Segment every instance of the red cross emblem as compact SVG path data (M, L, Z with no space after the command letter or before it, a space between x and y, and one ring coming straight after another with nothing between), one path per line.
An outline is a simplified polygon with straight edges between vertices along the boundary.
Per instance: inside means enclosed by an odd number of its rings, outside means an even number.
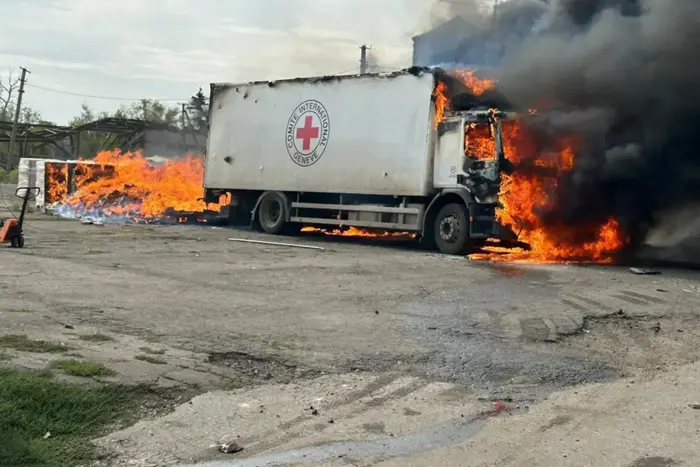
M293 162L302 167L307 167L316 163L326 151L330 135L330 121L327 109L317 100L307 100L296 107L287 121L285 142L288 153Z
M313 125L313 115L306 115L304 121L304 126L297 128L296 133L296 138L302 140L302 150L307 152L310 148L312 139L317 139L319 136L319 132L320 128Z

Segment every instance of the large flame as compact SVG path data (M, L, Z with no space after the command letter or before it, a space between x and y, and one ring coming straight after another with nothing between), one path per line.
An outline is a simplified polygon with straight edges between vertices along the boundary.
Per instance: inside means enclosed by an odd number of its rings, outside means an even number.
M560 181L570 175L575 165L575 153L579 142L575 136L562 138L550 152L534 151L528 141L526 127L520 122L502 122L505 155L516 169L512 174L502 174L501 190L498 197L502 207L497 209L497 220L503 225L510 228L517 234L520 241L529 245L530 251L519 248L508 249L501 246L486 246L482 253L470 255L471 259L484 259L505 261L520 260L543 262L568 261L610 262L612 254L624 247L625 239L618 222L612 219L575 226L543 219L544 213L552 210L557 201L556 194ZM487 124L471 124L465 130L465 154L476 159L493 159L495 147L493 128ZM452 73L475 95L480 95L496 86L494 81L477 78L473 70L459 70ZM434 90L435 104L435 125L444 121L446 111L451 107L446 84L438 82ZM534 115L538 110L532 109L527 112Z
M79 164L75 171L74 182L77 189L60 202L58 213L69 214L73 217L93 217L109 220L144 222L158 221L175 213L198 213L206 210L219 211L221 206L227 200L223 200L218 204L207 204L202 201L204 166L202 157L190 155L174 160L170 160L158 166L153 165L139 152L123 152L115 151L101 151L90 163ZM65 194L65 188L52 188L61 182L61 177L49 178L49 193L53 190Z
M529 245L531 250L514 249L509 250L498 247L485 247L485 253L470 255L470 259L486 259L506 261L519 260L542 262L575 261L604 263L612 261L612 254L620 250L626 243L618 221L612 218L597 222L584 222L573 225L543 219L543 214L556 207L556 193L561 180L570 175L575 165L575 151L579 143L575 137L561 138L551 151L532 153L528 144L526 127L517 121L502 122L505 155L515 168L512 174L502 174L501 190L499 196L501 207L497 209L497 219L501 224L510 228L518 235L519 240Z

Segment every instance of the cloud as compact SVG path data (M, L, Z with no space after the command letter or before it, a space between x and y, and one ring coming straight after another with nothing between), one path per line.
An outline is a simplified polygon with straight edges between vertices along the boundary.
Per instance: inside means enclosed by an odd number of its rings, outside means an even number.
M71 90L91 95L160 97L165 96L190 96L200 86L206 87L210 82L270 79L347 71L359 67L359 46L365 43L372 46L381 67L396 68L410 64L410 37L430 6L419 0L233 0L122 0L115 2L88 0L3 0L3 16L14 20L5 22L0 30L0 68L8 66L29 66L32 82L45 87ZM84 99L33 89L25 95L27 103L41 111L44 117L62 123L78 112ZM85 99L99 110L113 110L120 102L116 101Z

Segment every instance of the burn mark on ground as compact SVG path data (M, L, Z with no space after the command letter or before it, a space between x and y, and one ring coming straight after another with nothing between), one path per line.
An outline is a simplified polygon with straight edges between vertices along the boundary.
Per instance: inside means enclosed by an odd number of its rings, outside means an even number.
M383 423L368 423L363 425L363 428L366 432L377 435L384 434L386 433L385 428L385 424Z
M631 464L630 463L629 467L667 467L676 465L680 464L672 458L654 457L644 457L636 460Z
M210 352L207 363L217 366L224 367L232 370L237 374L248 379L252 382L268 382L287 383L297 379L303 379L317 377L323 373L319 370L307 368L275 357L269 356L254 355L250 353L235 351L229 352Z
M559 415L550 420L547 424L543 425L539 430L540 432L544 432L556 427L559 427L565 425L571 421L572 421L572 417L565 415Z

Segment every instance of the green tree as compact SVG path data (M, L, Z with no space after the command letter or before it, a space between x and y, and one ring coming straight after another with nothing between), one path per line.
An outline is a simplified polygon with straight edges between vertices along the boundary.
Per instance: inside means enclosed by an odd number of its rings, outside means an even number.
M202 88L200 87L197 93L191 97L186 107L190 126L197 130L202 130L207 129L209 112L209 99L203 92Z
M80 146L79 157L84 158L94 157L100 150L111 149L115 149L115 144L110 142L110 136L108 133L91 131L83 131L80 135ZM73 118L68 124L73 127L77 127L111 116L106 112L97 113L93 110L84 102L81 107L81 111L79 115Z
M115 112L114 117L120 118L144 120L153 123L174 125L178 124L180 117L180 108L166 105L156 100L147 99L143 99L138 102L133 103L128 105L122 106Z

